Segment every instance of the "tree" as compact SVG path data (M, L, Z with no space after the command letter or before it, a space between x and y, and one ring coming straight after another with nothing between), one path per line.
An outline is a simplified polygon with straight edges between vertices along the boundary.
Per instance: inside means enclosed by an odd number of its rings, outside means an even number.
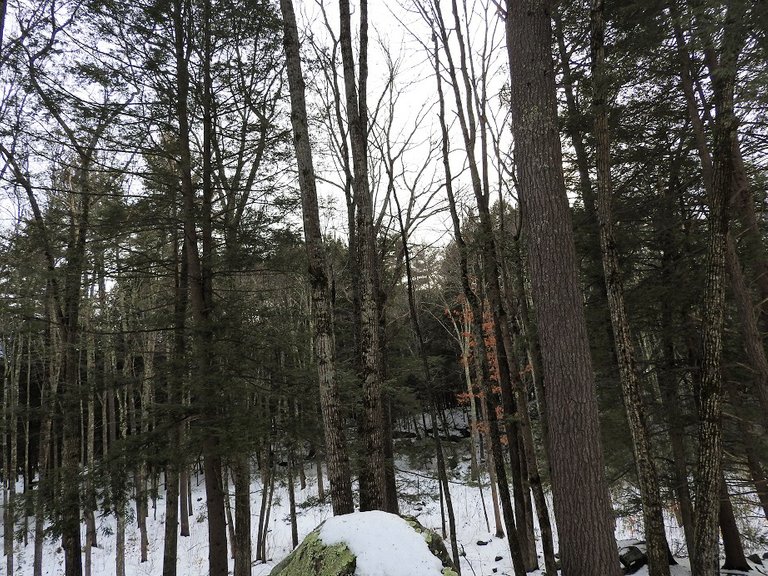
M654 576L669 576L668 548L665 535L663 514L657 473L651 450L645 403L636 367L634 347L625 305L624 290L620 274L620 268L614 233L611 201L613 193L610 169L610 137L608 121L608 76L606 71L604 38L605 34L604 0L593 0L591 10L592 59L594 126L596 145L598 194L597 199L601 249L610 314L626 412L633 444L634 454L641 495L645 530L650 569L649 573Z
M396 508L396 502L386 502L387 491L385 456L386 433L381 378L381 354L382 338L377 299L380 291L376 260L376 250L373 217L373 201L368 178L368 108L367 104L368 42L367 0L360 1L359 62L355 67L353 51L350 4L348 0L339 0L340 22L339 39L342 57L347 117L350 135L353 172L352 186L354 195L356 228L356 258L358 278L353 280L358 286L360 309L357 322L360 376L362 383L363 408L360 425L360 434L365 445L365 451L360 472L360 486L361 510Z
M515 159L524 229L527 240L532 292L541 344L545 389L554 503L559 535L563 571L571 576L618 575L612 531L610 501L605 480L593 375L575 258L573 236L563 175L560 144L558 136L554 75L551 58L551 29L546 3L539 0L508 0L506 19L507 43L511 80L510 96L515 142ZM585 522L589 523L591 531L582 530Z
M320 226L316 186L309 135L305 97L305 89L301 65L298 36L292 0L281 0L281 10L283 14L284 42L292 109L291 116L302 200L302 207L312 300L312 307L314 326L314 346L320 389L320 398L323 416L331 498L335 515L353 512L352 491L344 428L335 370L335 351L333 307L328 269Z

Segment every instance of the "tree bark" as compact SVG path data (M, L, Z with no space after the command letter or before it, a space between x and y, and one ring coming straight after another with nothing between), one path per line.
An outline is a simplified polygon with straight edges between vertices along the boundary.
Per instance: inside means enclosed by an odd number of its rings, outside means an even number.
M233 477L235 493L235 551L234 576L250 576L252 560L251 531L251 512L250 485L251 475L249 458L245 455L239 455L233 464Z
M179 478L178 469L175 464L169 464L166 468L166 477L165 481L166 489L166 504L165 508L164 537L163 557L162 576L176 576L177 572L178 529L179 509Z
M547 3L540 0L508 0L506 21L508 54L511 74L511 104L516 151L515 156L524 229L527 236L532 290L540 338L545 381L556 383L545 388L555 513L559 530L562 570L569 576L619 575L610 502L605 478L593 374L575 256L574 240L562 169L562 160L558 131L556 93L551 56L551 31Z
M357 269L358 277L352 281L359 283L360 315L358 326L358 340L361 357L359 366L362 385L362 408L360 432L364 447L360 477L360 510L385 509L386 482L385 433L380 360L381 338L377 300L379 292L377 284L375 234L373 222L373 201L368 179L368 153L367 149L368 129L367 88L367 0L360 0L359 65L356 70L352 45L350 0L339 0L340 22L339 38L342 56L347 115L353 164L353 188L356 211Z
M751 568L747 562L744 552L739 531L730 497L724 475L723 474L720 488L719 523L722 537L725 560L722 568L726 569L744 571L750 571Z
M284 46L291 101L291 118L295 149L299 170L299 184L301 191L305 241L308 258L314 332L313 338L315 357L317 365L331 498L334 514L345 514L354 511L351 483L350 465L347 451L342 410L335 370L335 349L332 292L320 226L316 184L309 135L305 97L305 87L301 66L298 35L292 0L281 0L284 31Z
M608 121L608 80L606 76L604 38L605 33L604 0L592 0L591 13L591 27L594 127L596 143L598 198L598 214L602 260L615 347L619 368L625 410L631 436L642 504L650 576L666 576L670 574L663 514L656 466L652 457L645 403L637 371L634 347L627 315L617 249L613 229L612 202L613 189L610 171L610 137Z

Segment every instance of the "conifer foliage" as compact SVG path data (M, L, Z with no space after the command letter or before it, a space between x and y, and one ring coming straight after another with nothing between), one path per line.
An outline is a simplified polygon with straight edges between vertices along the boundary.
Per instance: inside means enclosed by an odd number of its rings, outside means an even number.
M745 529L744 510L768 522L768 231L766 227L768 23L764 3L741 0L580 1L358 0L2 0L0 15L0 460L4 561L0 573L43 575L47 538L61 546L65 576L98 576L92 558L105 537L115 540L113 573L125 576L134 523L140 563L152 557L150 515L163 516L162 575L179 575L179 545L197 518L206 520L210 576L250 576L254 563L273 561L270 534L275 521L286 521L296 546L301 508L328 503L334 515L363 510L398 512L410 505L402 467L419 450L438 486L444 533L458 569L467 568L460 550L468 537L453 506L456 483L468 483L491 502L488 530L504 540L515 576L538 570L570 576L616 575L621 571L613 525L617 514L641 518L651 576L668 576L673 556L688 556L695 576L747 569L754 533ZM287 492L287 519L272 516L282 486ZM99 532L106 517L115 534ZM205 497L191 497L197 480ZM669 538L677 525L684 539Z

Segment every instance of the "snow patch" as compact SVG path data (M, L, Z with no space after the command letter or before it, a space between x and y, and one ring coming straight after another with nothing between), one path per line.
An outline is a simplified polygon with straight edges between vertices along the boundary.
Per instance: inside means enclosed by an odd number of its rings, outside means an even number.
M357 558L355 576L409 576L416 574L423 576L442 576L442 564L430 551L424 539L404 520L396 515L379 511L367 511L332 517L323 524L320 531L320 537L325 545L345 544Z

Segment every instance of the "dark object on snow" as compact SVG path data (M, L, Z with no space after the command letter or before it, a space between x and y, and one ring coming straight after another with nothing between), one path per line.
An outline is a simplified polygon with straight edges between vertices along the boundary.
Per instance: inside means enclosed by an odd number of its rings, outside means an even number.
M493 568L492 571L493 573L497 573L498 572L498 568Z
M748 556L747 557L748 560L756 564L760 564L761 565L763 564L762 560L758 554L756 553L755 553ZM762 557L765 558L768 554L768 553Z
M418 438L418 434L414 432L406 431L400 431L396 430L392 432L392 439L409 439Z
M624 574L632 574L638 571L640 568L648 563L647 555L636 546L628 546L621 549L619 556L620 561L624 567Z
M495 559L496 563L497 562L503 559L503 557L501 556L496 556Z
M457 427L456 430L461 436L465 438L469 438L471 435L470 429L467 427Z
M484 546L490 543L490 541L486 542L487 541L478 540L476 544L479 546Z
M768 552L765 552L762 557L764 559L768 559Z

